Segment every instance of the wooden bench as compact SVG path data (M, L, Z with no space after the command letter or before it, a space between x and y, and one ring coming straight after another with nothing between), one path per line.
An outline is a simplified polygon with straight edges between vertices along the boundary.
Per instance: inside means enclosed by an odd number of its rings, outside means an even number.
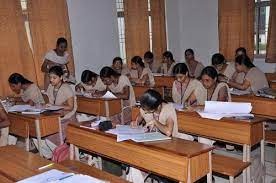
M276 146L276 131L266 130L265 133L265 141L268 143L275 144Z
M94 167L93 167L81 162L73 160L66 160L60 163L60 164L74 171L81 172L88 175L99 179L103 179L104 178L109 181L111 180L111 183L127 183L129 182L121 178L106 172L100 170Z
M229 176L229 179L230 183L233 183L234 181L234 177L235 177L248 167L251 164L248 162L244 162L241 160L234 158L216 154L212 154L212 171L218 173Z

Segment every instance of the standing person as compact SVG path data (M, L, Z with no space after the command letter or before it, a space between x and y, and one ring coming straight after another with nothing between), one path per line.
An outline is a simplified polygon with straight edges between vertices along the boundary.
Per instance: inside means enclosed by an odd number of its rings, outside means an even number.
M145 67L145 65L140 56L134 56L131 60L131 66L132 70L131 71L131 76L130 80L136 84L144 84L152 86L156 85L155 84L154 77L150 69Z
M186 64L189 70L190 76L196 78L198 78L200 76L201 72L202 71L204 67L202 63L198 61L195 60L194 52L193 50L189 48L190 49L185 50L185 56Z
M22 102L26 103L30 105L40 104L44 104L45 102L40 90L37 85L30 81L20 74L16 73L13 73L9 78L8 80L11 90L17 94L22 95L19 97L13 97L13 100L16 102Z
M112 64L112 68L117 72L123 75L127 75L125 76L130 77L130 71L126 65L124 65L121 57L115 57L113 60Z
M146 53L145 51L144 57L145 67L150 69L152 72L153 73L158 73L158 71L160 67L159 65L154 58L154 56L152 52L151 51L147 51Z
M76 96L73 90L69 85L69 84L64 82L63 79L63 69L59 66L54 66L49 69L49 78L50 84L48 87L47 91L47 95L49 100L49 104L47 105L53 105L62 107L64 112L64 116L61 119L62 130L63 138L64 140L66 137L66 129L69 122L74 121L76 120L75 115L77 108ZM56 144L59 144L59 136L60 135L56 134L48 137L49 140Z
M176 79L173 83L172 92L172 96L174 103L185 105L186 103L188 106L193 105L204 105L204 104L206 97L206 90L203 86L201 82L196 79L190 77L188 69L185 63L179 63L174 66L174 68L173 72L176 78Z
M267 79L264 73L252 63L249 57L245 55L239 55L241 56L237 56L235 60L236 71L239 73L242 72L246 74L242 83L240 83L230 80L228 80L228 85L231 87L241 90L247 90L251 92L252 93L256 94L258 90L269 86L268 83Z
M172 75L173 73L173 68L176 63L175 62L173 55L170 51L165 51L163 54L163 63L160 69L161 71L161 73L169 75Z
M44 88L47 89L49 84L49 80L48 73L49 69L54 66L60 66L63 70L64 73L68 73L66 74L69 75L69 71L67 65L69 61L69 59L68 61L69 55L67 51L66 52L68 44L66 39L61 37L62 38L58 38L56 44L56 48L51 50L46 53L42 66L41 65L41 70L44 74Z

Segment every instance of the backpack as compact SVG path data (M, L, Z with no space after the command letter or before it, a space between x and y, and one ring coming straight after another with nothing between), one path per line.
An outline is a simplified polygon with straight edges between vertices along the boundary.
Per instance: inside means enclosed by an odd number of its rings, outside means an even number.
M69 159L69 146L65 143L61 145L60 145L54 149L53 153L52 154L52 161L58 163L63 161Z

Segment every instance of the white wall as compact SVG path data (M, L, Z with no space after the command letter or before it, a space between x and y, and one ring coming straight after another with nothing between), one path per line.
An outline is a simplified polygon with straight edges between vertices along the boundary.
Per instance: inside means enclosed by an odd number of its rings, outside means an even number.
M184 61L184 53L185 49L190 48L194 50L196 55L196 59L200 61L205 65L209 65L212 54L218 52L218 23L217 25L218 17L218 4L217 0L166 0L166 12L167 30L168 48L174 55L176 61Z
M107 65L111 65L112 61L114 57L119 55L119 44L116 5L115 0L67 0L72 40L73 49L75 66L77 80L79 81L81 74L84 69L90 69L98 74L102 67Z

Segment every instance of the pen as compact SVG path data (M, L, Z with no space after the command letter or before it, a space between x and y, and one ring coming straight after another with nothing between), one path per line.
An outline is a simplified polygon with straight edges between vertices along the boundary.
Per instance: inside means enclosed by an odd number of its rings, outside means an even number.
M63 180L67 178L71 177L75 174L69 174L69 175L62 177L59 179L57 180Z
M38 168L38 170L42 170L49 167L54 165L54 163L51 163L49 164Z

